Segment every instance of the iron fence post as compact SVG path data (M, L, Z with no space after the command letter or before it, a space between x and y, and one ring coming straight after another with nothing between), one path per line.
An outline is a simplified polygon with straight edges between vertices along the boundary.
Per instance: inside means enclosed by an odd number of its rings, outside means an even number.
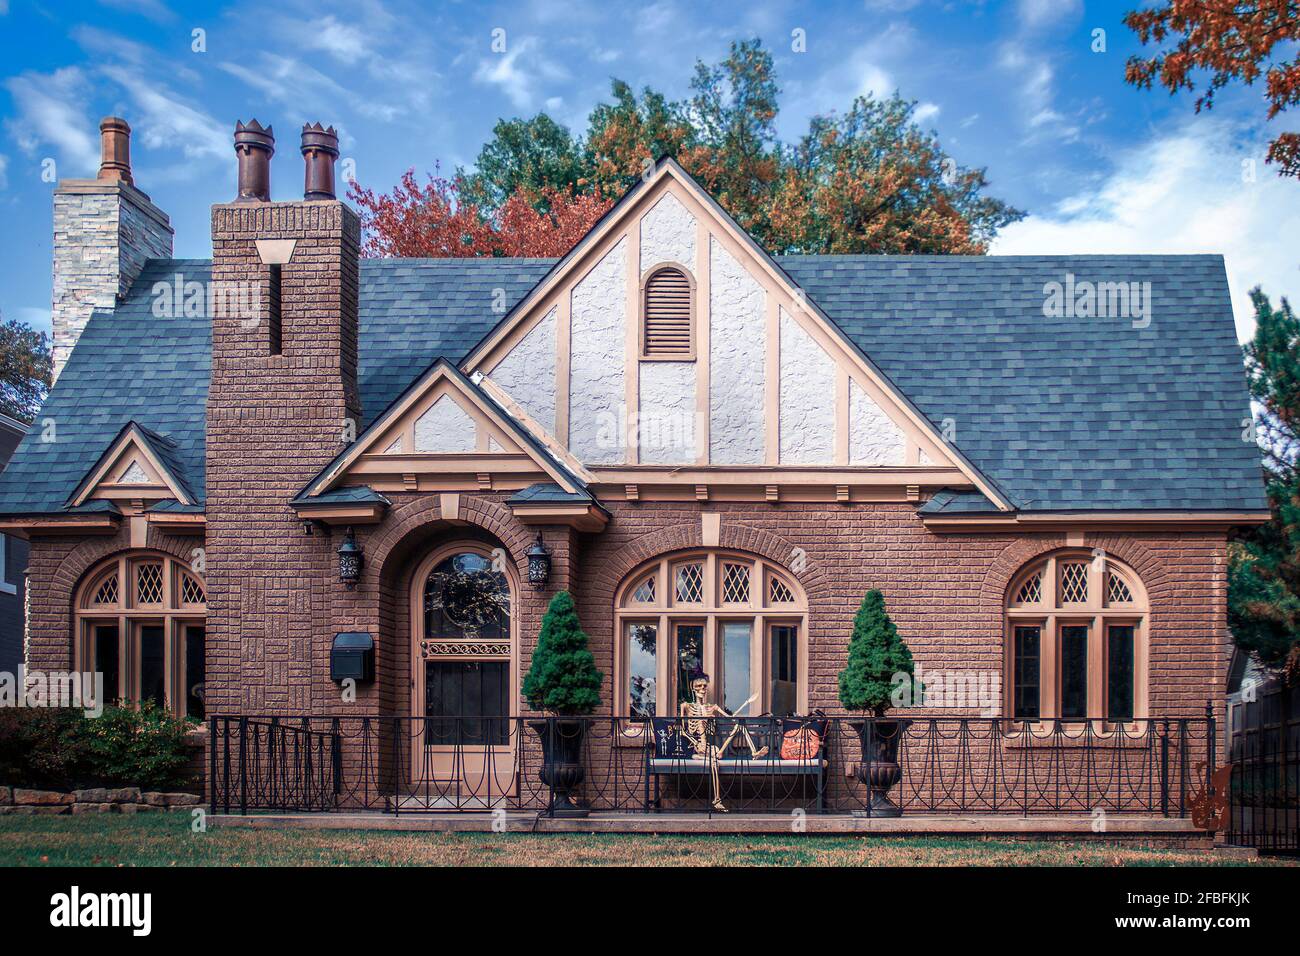
M240 734L239 745L240 803L240 811L242 815L247 815L247 776L246 759L247 719L244 715L239 720L239 730Z
M210 811L214 816L217 812L217 719L214 715L209 721L209 767L208 784L210 801Z
M392 733L393 742L392 747L392 765L391 770L392 778L392 798L394 816L400 815L400 784L400 750L401 746L400 735L400 717L393 716L392 720L393 724Z
M1168 796L1169 772L1168 762L1169 758L1169 731L1168 720L1163 722L1161 733L1161 762L1160 766L1161 788L1161 811L1164 816L1169 816Z
M1212 701L1207 700L1206 705L1207 731L1207 760L1205 786L1207 798L1210 794L1210 788L1213 777L1213 773L1217 764L1217 723Z
M1187 718L1179 718L1179 725L1180 734L1179 743L1179 789L1178 798L1180 819L1186 816L1186 789L1188 782L1188 775L1189 767L1187 750L1188 734Z

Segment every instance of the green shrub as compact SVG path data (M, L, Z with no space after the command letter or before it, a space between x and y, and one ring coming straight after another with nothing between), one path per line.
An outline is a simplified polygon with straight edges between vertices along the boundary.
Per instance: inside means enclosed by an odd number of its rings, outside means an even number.
M855 616L853 633L849 644L847 665L838 675L839 699L845 708L852 711L868 711L879 718L891 707L896 675L905 674L913 685L911 701L917 699L919 688L914 680L914 665L910 649L900 637L896 627L886 612L884 598L879 590L871 590L865 596Z
M190 768L191 750L186 738L193 724L149 703L138 709L108 706L98 718L87 718L79 709L7 708L0 710L0 784L61 789L102 786L136 786L148 790L175 790L195 784Z
M538 642L533 654L530 668L523 683L523 694L533 709L568 716L592 714L600 704L600 691L604 675L595 667L594 658L588 648L588 636L582 631L572 596L566 591L560 591L552 599L544 616Z

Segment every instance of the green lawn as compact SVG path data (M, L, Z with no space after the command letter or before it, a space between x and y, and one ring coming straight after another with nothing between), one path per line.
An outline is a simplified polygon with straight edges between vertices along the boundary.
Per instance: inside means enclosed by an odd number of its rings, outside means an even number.
M78 865L129 866L264 865L581 866L604 865L688 866L1075 865L1100 866L1139 865L1289 865L1289 861L1266 858L1256 862L1224 859L1211 853L1150 848L1121 848L1095 844L1000 841L948 838L866 838L810 836L688 836L422 833L355 830L281 830L214 827L203 833L191 833L189 814L150 814L133 817L0 817L0 866Z

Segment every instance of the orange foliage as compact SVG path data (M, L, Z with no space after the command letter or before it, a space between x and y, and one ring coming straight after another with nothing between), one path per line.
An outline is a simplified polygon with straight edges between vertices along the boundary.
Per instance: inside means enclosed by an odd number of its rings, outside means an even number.
M353 182L348 195L359 208L366 238L361 252L368 257L445 258L499 256L522 257L558 257L564 255L612 205L612 200L593 194L572 195L553 188L543 189L539 195L527 195L521 190L510 196L499 211L487 215L474 204L460 199L457 183L433 174L423 187L417 182L414 171L409 169L391 193L378 194ZM540 213L535 206L541 204L548 210Z
M1283 59L1264 65L1280 46L1282 51L1294 54L1294 43L1300 40L1300 4L1295 0L1169 0L1160 6L1127 14L1123 22L1136 32L1141 42L1159 44L1177 36L1174 48L1149 58L1131 57L1126 65L1126 81L1147 90L1157 81L1172 93L1196 88L1192 76L1198 69L1212 74L1208 84L1195 102L1196 111L1213 107L1215 93L1236 78L1250 86L1264 74L1269 120L1300 101L1300 60L1294 57L1289 62ZM1280 175L1300 176L1300 134L1284 131L1271 142L1267 161L1281 164Z

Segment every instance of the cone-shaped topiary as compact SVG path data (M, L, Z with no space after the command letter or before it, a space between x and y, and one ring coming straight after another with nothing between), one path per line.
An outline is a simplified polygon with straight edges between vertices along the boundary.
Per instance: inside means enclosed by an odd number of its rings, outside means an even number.
M865 596L855 616L853 633L849 644L847 665L838 675L839 699L845 708L852 711L871 711L875 717L881 717L892 705L891 695L897 684L896 675L906 674L908 684L913 680L914 664L910 650L899 636L896 627L886 612L884 598L879 590L871 590Z
M600 690L604 675L595 667L594 658L588 648L588 637L581 628L573 599L567 591L560 591L552 599L543 618L538 643L533 654L530 667L523 683L523 694L533 709L565 716L592 714L600 704Z

